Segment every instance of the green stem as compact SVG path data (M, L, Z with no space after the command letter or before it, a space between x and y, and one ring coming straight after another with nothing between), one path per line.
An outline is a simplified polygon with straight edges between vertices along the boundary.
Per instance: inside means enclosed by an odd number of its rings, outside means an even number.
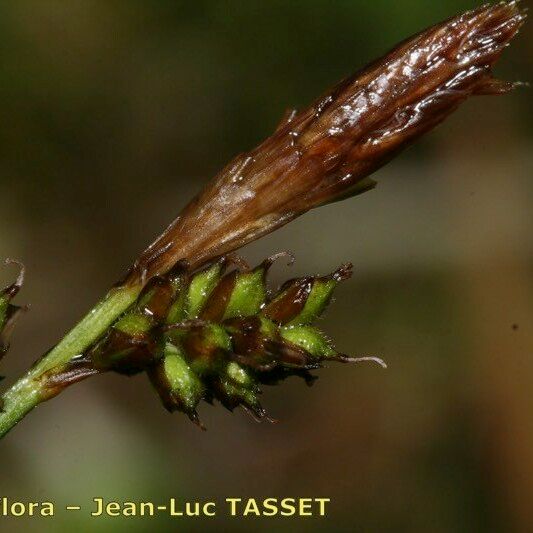
M0 439L21 420L25 415L46 398L43 394L42 383L39 378L48 370L66 363L76 356L82 353L104 333L107 329L137 298L141 289L141 285L125 286L112 289L62 340L3 395L3 409L0 413Z

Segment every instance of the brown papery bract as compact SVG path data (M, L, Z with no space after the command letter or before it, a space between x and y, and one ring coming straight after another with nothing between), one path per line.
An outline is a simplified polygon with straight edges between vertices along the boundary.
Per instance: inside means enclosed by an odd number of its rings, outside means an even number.
M312 208L355 195L374 186L367 176L385 164L401 150L442 121L471 95L506 93L514 84L497 80L492 76L491 69L505 47L518 31L526 16L515 2L503 2L465 13L434 26L403 42L388 54L342 82L305 110L287 115L274 134L252 151L239 155L209 183L205 189L188 204L179 216L151 246L144 251L127 275L126 283L144 283L152 277L166 272L179 260L186 260L194 268L242 246L279 227Z

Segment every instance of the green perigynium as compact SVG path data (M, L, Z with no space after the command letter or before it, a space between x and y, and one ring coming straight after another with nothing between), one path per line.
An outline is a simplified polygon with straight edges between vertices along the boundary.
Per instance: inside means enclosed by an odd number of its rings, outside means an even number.
M158 391L163 405L170 411L180 410L188 415L193 421L198 422L198 418L196 414L196 407L205 394L205 387L199 376L191 370L185 358L184 353L179 345L167 342L164 349L163 357L152 367L148 371L148 375L154 386Z
M137 300L81 358L65 366L62 372L66 377L65 386L73 375L84 376L92 372L112 371L128 375L145 371L167 410L184 412L201 427L197 411L198 402L217 400L231 411L240 405L257 419L268 418L259 401L260 385L277 383L292 375L299 375L311 383L313 378L308 371L320 367L323 361L355 361L370 359L383 364L378 358L350 358L337 352L331 340L314 325L330 301L333 291L339 282L351 276L351 264L344 265L328 276L309 276L288 281L271 295L267 286L267 273L274 260L284 254L278 254L252 269L245 267L234 258L225 258L199 271L190 272L186 264L182 262L166 276L152 279ZM53 384L56 390L61 381L61 373L55 372Z

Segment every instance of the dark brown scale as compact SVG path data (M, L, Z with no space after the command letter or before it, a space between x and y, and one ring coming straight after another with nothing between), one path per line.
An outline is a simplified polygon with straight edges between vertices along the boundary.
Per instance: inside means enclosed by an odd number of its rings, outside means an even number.
M204 375L214 373L218 371L225 360L226 354L220 347L209 342L206 338L206 328L203 326L193 326L188 331L181 341L185 356L187 360L197 374Z
M275 343L276 341L264 335L261 329L261 322L257 316L242 318L235 318L225 321L224 324L231 335L233 350L233 358L241 364L257 370L264 370L272 368L277 365L278 357L275 351L276 347Z
M66 387L102 372L94 367L91 360L87 355L84 355L73 359L66 364L61 370L54 368L43 374L40 379L43 381L42 393L43 397L47 400L52 398L62 392Z
M271 370L280 364L301 368L314 367L310 360L309 355L306 351L299 347L282 339L277 332L274 337L265 335L261 330L261 320L255 316L244 318L236 318L225 321L224 324L231 336L234 355L233 356L236 361L244 365L259 371L266 371Z
M311 277L288 280L280 289L275 297L263 308L262 313L265 317L281 325L285 324L289 322L302 311L313 286L314 278Z
M233 351L237 354L245 356L253 354L264 353L266 337L261 331L261 322L257 316L242 318L233 318L225 321L224 325L230 333L233 347Z
M222 278L211 293L199 316L200 319L213 322L218 322L222 320L236 283L238 272L234 270Z
M153 318L157 322L162 322L166 317L174 300L174 289L172 283L169 278L156 277L152 279L143 291L143 294L139 297L142 304L139 309L143 314Z
M102 342L96 345L90 352L91 359L95 368L102 371L108 370L112 370L122 374L133 375L145 370L154 364L160 356L159 343L161 342L154 333L150 332L140 335L133 336L113 328Z
M278 356L279 361L285 366L290 368L307 369L313 369L317 368L321 365L312 359L309 353L302 348L285 340L281 340L280 342L276 343L272 350L279 355Z

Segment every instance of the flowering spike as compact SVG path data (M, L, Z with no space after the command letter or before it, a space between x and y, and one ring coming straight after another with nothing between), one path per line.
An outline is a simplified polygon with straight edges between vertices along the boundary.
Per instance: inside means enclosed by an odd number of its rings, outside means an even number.
M48 390L51 396L63 387L88 375L109 370L128 375L145 370L167 410L185 412L194 423L203 428L196 413L200 399L210 403L216 400L231 411L240 406L258 420L270 420L259 401L260 384L274 385L291 376L302 377L309 386L316 379L308 370L320 368L322 361L355 362L369 359L382 364L377 358L351 358L337 352L329 338L311 324L321 315L337 284L351 276L352 264L345 264L326 276L310 276L287 281L271 300L267 301L266 275L275 260L290 255L284 252L270 257L253 269L235 270L222 274L230 260L226 257L206 269L193 273L182 270L151 280L135 303L85 355L72 361L50 379Z

